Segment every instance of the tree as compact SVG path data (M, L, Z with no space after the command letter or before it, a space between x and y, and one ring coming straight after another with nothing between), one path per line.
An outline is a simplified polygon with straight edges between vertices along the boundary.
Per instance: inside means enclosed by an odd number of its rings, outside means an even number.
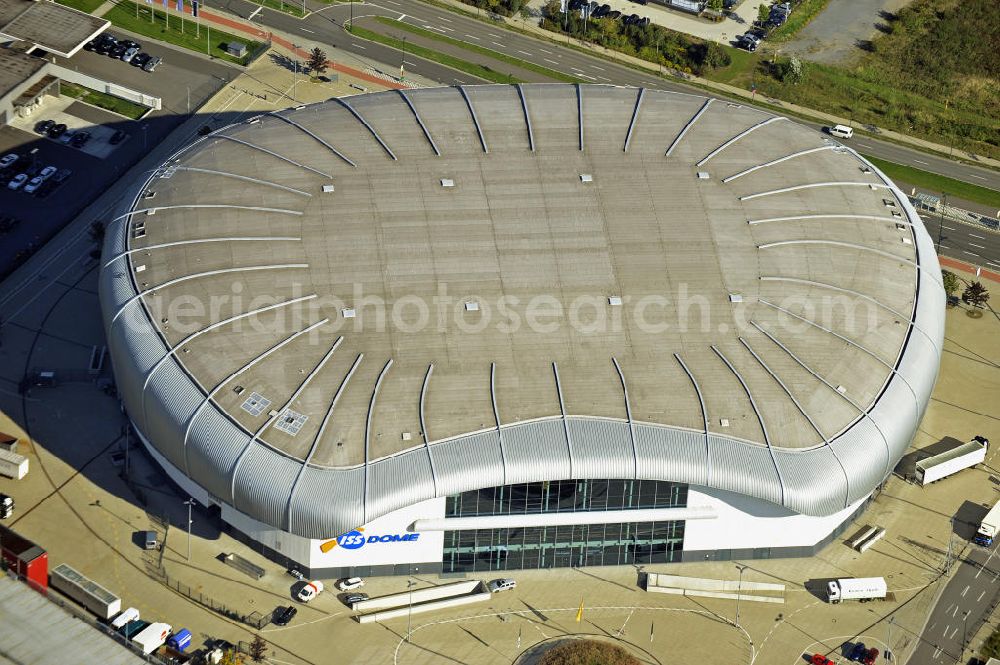
M256 634L249 647L250 651L250 657L253 662L262 662L266 656L267 642L258 634Z
M219 665L241 665L242 660L236 653L234 649L227 649L224 653Z
M307 64L311 72L318 74L323 74L327 69L327 54L317 46L311 52Z
M789 60L785 78L786 81L792 84L796 84L802 81L803 75L803 67L801 61L793 55Z
M952 296L960 289L960 283L958 277L953 272L946 270L942 270L942 276L943 286L947 296Z
M758 8L758 20L762 25L766 24L770 17L770 10L769 6L765 4L761 4Z
M718 12L722 12L724 8L724 0L708 0L707 6L710 10Z
M989 300L990 295L987 289L978 281L974 281L965 289L962 296L962 300L966 303L976 308L983 308Z

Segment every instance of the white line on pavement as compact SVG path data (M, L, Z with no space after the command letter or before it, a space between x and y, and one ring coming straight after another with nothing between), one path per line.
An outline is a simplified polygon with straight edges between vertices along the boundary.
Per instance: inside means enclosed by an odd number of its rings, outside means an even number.
M492 42L492 44L503 49L504 45L495 41Z
M865 144L858 143L858 145L865 148L872 149L872 146Z
M405 14L401 14L397 19L397 21L402 21L408 16Z
M985 237L984 236L976 235L978 234L969 233L970 236L973 237L980 239L985 239Z
M986 178L978 175L973 174L969 174L970 176L981 180L986 180Z
M985 246L973 243L969 243L970 246L979 248L984 249L985 249Z
M979 255L975 253L967 251L968 250L963 250L963 253L978 257Z
M958 606L956 605L952 613L953 618L957 617Z
M578 73L582 74L583 73L582 70L578 69L574 67L570 67L571 70Z
M300 28L301 32L309 33L311 34L315 34L315 32L311 30L304 28Z
M925 165L929 165L929 163L921 160L916 159L912 160L917 163Z
M524 55L531 56L532 54L528 52L521 50L517 50L517 53L519 53Z
M954 227L950 227L945 225L942 225L944 229L951 230L955 230L955 228Z
M396 2L393 0L383 0L386 2L393 5L400 6L400 3Z
M943 632L943 636L946 636L948 631L950 627L950 623L948 626L946 626Z
M474 35L465 34L465 37L478 41L481 41L479 37L473 36Z
M553 60L546 58L544 58L545 61L556 65L561 64Z
M995 263L991 261L988 261L987 264L990 265L1000 268L1000 264ZM996 576L994 580L995 582L996 580Z
M957 633L958 628L956 627L952 632L948 639L953 639Z
M599 76L596 78L602 81L610 83L611 81L611 80L607 78L602 76Z
M965 596L969 590L970 586L971 585L966 585L966 586L961 593L961 597L965 597Z
M366 50L365 47L354 43L352 43L352 47L355 48L363 50Z
M592 68L601 71L606 71L605 69L599 66L595 65L591 65Z
M452 22L451 20L442 16L439 16L438 18L443 21L450 23Z
M488 35L497 39L502 39L503 37L499 35L497 35L493 33L487 33Z
M933 657L935 659L939 658L941 652L940 648L936 648L934 652Z
M981 573L986 567L993 556L996 552L996 548L994 548L990 553L987 558L983 563L980 568L980 570L976 572L975 578L978 578ZM994 578L994 583L996 580Z
M981 592L977 599L977 602L981 602L983 597L985 594L985 590Z
M542 48L539 48L538 50L543 53L545 53L551 55L552 53L552 52Z

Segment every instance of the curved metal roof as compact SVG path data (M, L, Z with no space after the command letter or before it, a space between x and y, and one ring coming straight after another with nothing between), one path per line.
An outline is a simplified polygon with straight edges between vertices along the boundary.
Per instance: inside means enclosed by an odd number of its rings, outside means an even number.
M418 500L481 487L558 478L610 477L672 480L744 493L811 515L829 515L867 494L883 480L908 445L927 404L941 356L944 295L932 242L907 200L887 178L853 151L808 128L753 108L686 94L613 87L556 84L425 89L363 95L256 117L205 136L164 162L107 230L101 286L105 323L121 394L136 425L168 460L214 496L263 522L308 537L327 538Z

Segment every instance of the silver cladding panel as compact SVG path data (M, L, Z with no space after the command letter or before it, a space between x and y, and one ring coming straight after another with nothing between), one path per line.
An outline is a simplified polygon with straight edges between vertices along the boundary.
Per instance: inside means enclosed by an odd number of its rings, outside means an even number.
M448 436L430 444L433 468L424 445L399 452L372 452L365 485L364 456L307 466L289 511L289 495L302 455L280 453L263 443L253 442L235 479L236 497L231 494L235 461L250 441L250 427L232 410L213 403L202 409L191 425L186 447L183 438L190 416L204 399L204 392L174 360L164 363L141 396L148 372L167 350L145 301L137 300L112 323L114 317L143 287L131 260L120 255L129 245L129 229L123 220L111 221L107 226L100 289L105 327L119 391L134 423L168 460L218 499L259 520L308 538L330 538L392 511L429 498L494 485L576 477L633 477L701 484L756 497L807 515L828 515L869 494L906 449L925 409L936 378L944 332L944 297L932 241L903 194L894 190L913 226L915 270L911 293L892 293L892 305L907 313L915 291L914 323L922 332L911 329L896 357L882 357L897 369L874 399L860 404L869 413L840 428L828 447L821 443L774 450L786 486L782 486L767 447L743 433L729 436L719 431L716 383L730 380L721 367L708 371L704 362L691 364L707 399L711 426L706 463L706 438L693 395L683 394L692 416L678 426L641 421L656 410L656 391L641 390L625 349L618 349L635 414L635 450L627 423L620 418L624 398L610 365L599 372L601 384L591 384L604 417L570 417L565 421L553 412L554 384L538 380L539 411L518 422L508 413L525 414L532 403L520 403L504 412L511 390L500 388L502 428L504 457L496 430ZM452 89L407 92L442 152L441 162L478 141L462 96ZM539 154L544 159L555 135L567 139L555 145L580 159L576 146L575 92L571 86L524 86ZM751 109L714 104L676 147L673 158L694 162L731 137L768 116ZM514 90L469 90L496 151L528 151L519 98ZM621 140L634 107L635 91L599 86L584 89L584 118L613 112L624 124L614 130L615 160L621 160ZM647 93L630 153L648 151L639 139L654 129L647 118L658 108L676 110L663 121L679 123L702 103L694 97ZM706 168L733 173L748 166L744 152L763 145L769 132L780 131L805 141L803 129L782 121L753 133L717 155ZM782 258L789 270L756 268L756 250L745 251L741 225L717 229L733 236L719 238L734 250L732 265L745 264L752 280L759 275L803 274L796 257ZM743 194L780 187L779 181L758 184L756 178L794 178L797 168L811 168L813 160L802 158L733 181L733 192ZM333 141L355 158L385 167L389 160L364 127L354 121L359 133ZM302 141L301 132L270 118L272 137L245 126L232 129L277 152L288 141ZM258 152L233 169L263 166L273 179L316 178L302 169ZM399 156L433 155L419 127L408 117L405 125L418 143L411 150L398 146L404 133L383 134ZM391 427L376 421L376 435L399 436L394 431L416 430L411 404L403 402ZM292 234L288 215L257 220L247 235ZM379 112L377 94L353 102L377 129L391 115ZM294 155L301 163L321 166L331 161L318 144L306 142L308 150ZM785 210L752 213L757 217L797 214L799 204L822 191L796 194ZM663 391L690 391L686 377L663 374ZM169 277L197 272L179 254L172 257ZM487 408L475 425L492 423L487 390L467 394ZM560 359L564 391L580 393L571 377L573 365ZM370 395L352 399L348 392L343 404L366 414ZM566 102L567 117L546 116L546 103ZM517 111L503 118L489 116L490 109L505 103ZM318 107L296 117L317 130ZM193 247L191 257L210 264L217 255ZM238 213L224 210L214 213L237 229ZM766 239L783 227L765 224L754 231ZM284 277L274 273L256 283L285 285ZM819 233L806 223L797 229L807 239ZM768 420L768 400L782 395L758 395ZM759 258L774 263L781 255L772 250ZM152 227L163 214L152 217L135 216ZM196 142L193 152L213 142L208 136ZM765 390L769 379L757 378L750 383ZM774 293L768 282L759 282L762 292ZM251 203L266 206L269 200L261 195ZM357 437L365 430L356 426L346 434ZM777 205L781 200L768 197L756 200ZM771 347L769 363L782 354ZM201 226L198 233L209 236L212 227ZM766 341L756 338L754 348L765 348ZM666 345L664 356L682 348ZM498 381L510 376L498 366ZM744 293L745 301L753 302L756 293ZM440 384L435 374L430 397ZM385 385L380 400L392 393ZM490 159L502 159L491 147ZM438 425L431 412L430 430ZM276 404L288 396L276 393ZM508 131L510 146L501 142Z

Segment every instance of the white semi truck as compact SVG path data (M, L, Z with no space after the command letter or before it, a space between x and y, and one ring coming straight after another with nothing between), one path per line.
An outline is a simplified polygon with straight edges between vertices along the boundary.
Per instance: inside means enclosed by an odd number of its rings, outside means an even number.
M969 442L934 456L918 461L915 466L915 478L918 484L923 486L946 477L977 464L984 462L988 449L989 441L985 437L976 436Z
M982 521L973 540L977 544L989 547L1000 530L1000 501L986 514Z
M879 599L885 599L888 592L885 579L880 577L872 578L847 578L828 581L827 595L829 603L834 604L847 600L858 600L862 602Z

